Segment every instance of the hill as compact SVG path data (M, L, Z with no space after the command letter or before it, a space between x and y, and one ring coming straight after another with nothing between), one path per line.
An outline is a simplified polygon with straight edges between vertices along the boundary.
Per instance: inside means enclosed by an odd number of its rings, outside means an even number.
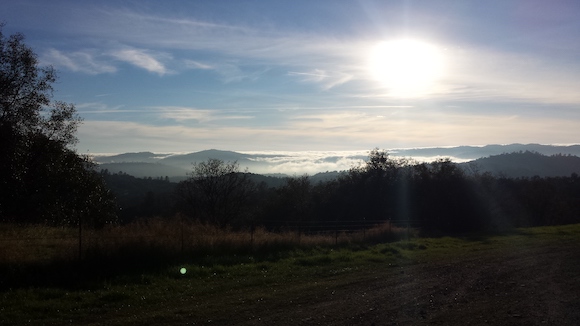
M191 171L180 167L158 163L132 162L121 162L119 163L103 163L98 165L98 170L106 170L111 173L117 173L122 172L135 177L144 178L151 177L155 178L168 176L171 181L176 182L183 180L187 177L187 173Z
M471 162L458 164L467 171L472 172L478 172L482 173L487 172L497 176L501 176L513 178L524 177L532 177L534 176L545 177L569 176L573 173L580 173L580 157L569 155L554 155L548 156L535 152L528 151L524 152L517 152L506 154L495 155L475 160Z
M420 157L451 157L466 160L473 160L490 156L516 152L533 152L545 155L567 154L571 155L580 156L580 145L572 145L566 146L534 144L512 144L504 145L493 144L484 146L468 146L446 147L424 148L402 149L396 149L389 152L397 156Z
M237 161L241 171L279 177L301 175L309 171L315 181L331 179L341 172L367 157L361 154L328 152L321 152L311 156L293 153L285 154L251 154L212 149L186 154L157 154L150 152L128 153L110 156L95 156L94 161L100 165L98 169L107 169L113 173L122 172L139 177L168 177L173 181L183 180L187 172L191 171L192 163L200 163L212 158L224 161ZM409 157L421 161L430 162L439 157L447 157L456 162L471 162L459 164L468 170L475 164L481 172L503 173L507 176L543 176L570 175L571 171L576 171L577 162L574 157L580 156L580 145L560 146L533 144L511 144L512 145L463 146L442 148L395 149L388 152L394 157ZM523 156L512 155L506 153L521 153ZM535 156L530 154L542 155L546 157ZM300 168L305 169L301 173Z

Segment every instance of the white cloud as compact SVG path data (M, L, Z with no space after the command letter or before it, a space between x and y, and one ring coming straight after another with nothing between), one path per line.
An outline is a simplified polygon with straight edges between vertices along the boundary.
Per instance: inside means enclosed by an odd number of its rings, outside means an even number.
M290 76L295 76L302 77L302 81L313 82L320 82L324 80L330 76L323 70L319 69L314 69L313 71L307 72L299 72L289 71L288 74Z
M189 60L184 60L184 61L186 68L191 69L199 69L203 70L214 69L214 67L210 65L197 61L187 59Z
M243 80L250 75L241 68L249 63L259 66L275 66L282 67L300 80L320 84L323 89L330 89L351 81L361 81L360 87L350 90L353 95L369 97L389 97L388 91L376 86L370 77L367 63L370 50L376 42L384 40L385 35L367 34L363 40L359 35L336 37L310 32L282 31L273 26L265 28L257 23L225 23L201 16L186 18L185 14L163 15L147 10L145 5L141 10L117 9L95 5L90 7L77 6L74 18L60 23L63 29L78 30L78 34L96 40L146 49L142 50L131 48L114 51L116 58L160 75L168 74L168 52L190 51L189 56L202 54L206 57L219 58L210 64L201 59L186 61L185 66L189 69L215 69L226 83ZM580 103L580 81L578 77L580 73L577 63L561 61L538 54L514 53L469 45L470 44L440 44L446 58L448 72L431 94L430 98L449 100L485 101L512 100L532 102L575 104ZM117 69L110 63L103 64L85 51L65 54L57 51L50 53L52 60L72 70L90 73L112 72Z
M162 75L166 74L170 72L160 60L158 57L168 58L169 56L165 54L160 54L154 55L145 50L131 48L127 49L115 50L110 53L112 57L116 58L118 60L126 62L138 67L157 74Z
M91 132L91 136L82 130L81 143L84 147L85 140L95 143L99 143L104 147L116 147L118 152L145 150L168 152L173 151L183 152L213 148L236 150L260 150L266 148L276 148L282 150L306 150L355 149L416 147L450 145L502 143L571 143L580 136L575 120L562 118L544 119L540 117L532 117L505 115L488 116L482 115L454 114L416 109L395 116L384 112L384 117L377 117L374 109L368 112L342 112L338 113L311 111L315 114L304 114L288 121L286 125L276 127L227 126L218 121L229 113L222 112L213 116L211 112L203 110L175 109L164 112L177 115L182 119L193 118L203 120L198 124L187 124L159 126L111 121L87 121L81 128L88 126L98 131ZM281 162L291 167L293 161ZM322 166L326 162L318 162L317 166ZM177 123L188 121L182 120Z
M460 113L431 111L422 109L416 109L398 113L389 113L379 116L372 112L327 112L301 115L290 121L289 130L298 130L319 142L350 144L366 148L375 146L392 148L401 147L507 143L560 143L573 142L576 137L580 137L576 120L563 117L550 118L506 115L464 114Z
M90 74L113 73L117 71L116 67L107 62L98 56L92 50L77 51L69 53L64 53L55 49L50 49L42 56L41 61L44 63L58 67L64 67L72 71Z
M89 50L85 49L68 53L54 49L50 49L45 53L41 59L43 63L49 64L58 67L64 67L72 71L90 74L114 73L118 71L113 60L123 61L151 72L163 75L171 72L162 61L169 61L172 57L164 53L151 54L148 50L129 48L122 49L110 50L101 55L97 55L95 50Z
M184 107L167 106L163 107L150 107L163 119L168 119L180 122L194 120L201 122L206 122L222 120L229 120L250 119L254 117L245 115L238 115L230 114L226 111L222 110L210 110Z
M349 81L355 77L351 74L344 73L338 72L330 72L320 69L314 69L308 72L303 72L289 71L287 75L292 76L301 77L301 81L306 82L310 82L317 83L321 84L324 90L328 90L336 86L341 85Z
M130 110L122 110L123 105L118 105L112 107L104 103L100 102L87 102L83 103L75 104L76 109L82 114L93 114L108 113L131 112Z
M240 82L244 80L249 80L253 81L258 79L262 74L268 70L268 68L259 70L245 71L239 67L241 66L235 62L230 61L226 61L207 63L186 59L188 60L184 60L185 66L188 69L205 70L209 70L213 71L219 75L222 82L226 83Z
M445 98L484 102L501 101L515 101L535 103L574 104L580 103L580 95L577 91L580 87L579 68L561 63L549 58L520 53L502 52L495 50L471 47L448 49L446 53L448 63L446 80L442 84L438 98Z

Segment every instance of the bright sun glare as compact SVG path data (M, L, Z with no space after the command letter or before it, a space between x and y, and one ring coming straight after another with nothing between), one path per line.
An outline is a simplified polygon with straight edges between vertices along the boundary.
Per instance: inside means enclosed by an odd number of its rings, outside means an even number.
M436 81L443 75L443 56L440 50L435 46L425 42L407 39L396 40L383 42L376 45L372 50L370 58L370 69L373 76L386 87L389 89L389 94L393 96L404 97L418 97L432 92Z

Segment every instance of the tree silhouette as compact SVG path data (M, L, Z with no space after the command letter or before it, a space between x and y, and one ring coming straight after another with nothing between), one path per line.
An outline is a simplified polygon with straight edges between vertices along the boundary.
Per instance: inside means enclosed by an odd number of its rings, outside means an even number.
M225 227L243 218L250 198L255 186L245 173L240 173L238 162L225 162L221 160L211 158L204 162L193 164L193 169L188 179L179 183L176 191L181 203L181 210L191 216L217 225L221 227Z
M77 155L71 147L77 142L75 134L81 120L72 104L52 100L53 84L56 80L56 73L52 67L39 67L36 55L24 42L24 36L20 33L5 38L0 25L0 220L21 222L43 222L51 224L76 224L81 217L94 226L115 220L113 197L103 184L87 158Z

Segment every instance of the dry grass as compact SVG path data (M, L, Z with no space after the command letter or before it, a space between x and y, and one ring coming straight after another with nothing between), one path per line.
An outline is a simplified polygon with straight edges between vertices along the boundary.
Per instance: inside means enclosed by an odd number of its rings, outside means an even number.
M20 226L9 224L0 224L0 263L22 263L45 262L51 261L57 259L65 259L73 257L76 248L78 256L78 230L67 228L48 227L38 225Z
M350 231L331 231L316 233L300 233L294 230L282 232L271 232L263 228L241 230L223 229L196 221L189 221L177 216L170 219L157 218L137 221L131 224L120 226L109 226L99 230L82 230L82 259L114 257L129 257L136 258L157 255L170 260L183 258L217 254L231 254L253 252L269 252L302 247L343 245L353 243L372 243L392 241L408 237L407 230L398 228L387 223L366 230ZM0 226L0 264L20 264L48 262L57 260L64 261L76 260L79 256L79 230L74 228L60 228L40 226L20 226L4 224Z
M380 324L388 313L393 323L410 324L424 324L430 321L446 324L462 324L476 316L496 317L495 323L539 324L548 314L560 314L568 319L552 319L553 324L577 324L577 300L578 258L580 225L515 230L512 234L490 236L421 238L375 245L355 244L338 248L329 247L295 248L276 257L252 255L207 256L204 261L180 262L156 270L148 269L118 270L93 271L94 265L71 263L50 268L43 266L16 267L0 265L0 325L62 325L66 324L117 325L211 324L218 325L289 324ZM103 234L140 235L147 230L153 235L164 232L170 235L181 229L163 221L152 220L146 223L108 230L102 230ZM270 234L262 229L255 232L257 244L269 237L281 241L297 234ZM192 223L191 227L208 237L227 232ZM247 243L248 232L238 232L239 240ZM388 224L376 228L377 235L389 230ZM525 288L519 285L522 273L526 276ZM371 230L366 230L365 239L370 240ZM345 239L362 234L344 234ZM173 248L179 241L172 238ZM186 268L186 274L180 274L181 268ZM547 303L561 303L554 307ZM519 314L514 319L513 310ZM325 239L332 241L332 234Z

